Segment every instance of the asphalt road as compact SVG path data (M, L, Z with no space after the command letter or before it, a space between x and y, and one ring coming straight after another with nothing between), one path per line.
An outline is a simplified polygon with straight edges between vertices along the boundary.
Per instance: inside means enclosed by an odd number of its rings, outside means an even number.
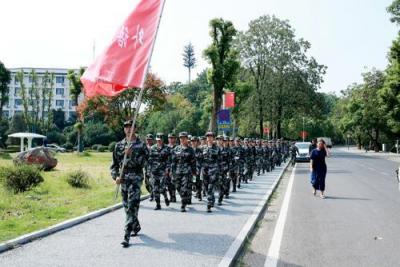
M310 184L309 165L304 163L297 164L291 198L281 243L278 266L400 266L400 193L394 170L398 167L398 163L383 157L353 153L348 153L344 150L333 149L332 157L327 160L328 168L326 193L327 198L323 200L312 195L312 188Z
M231 193L231 198L225 201L223 206L215 208L213 214L206 213L206 203L195 200L186 213L180 213L180 203L173 203L167 209L164 204L162 211L154 211L155 202L144 201L141 205L139 216L142 227L139 237L131 239L131 246L125 250L119 245L122 240L124 215L122 209L25 245L19 248L0 254L0 266L127 266L217 266L242 228L253 213L257 205L276 180L282 168L277 168L274 172L264 176L257 177L244 186L236 193Z

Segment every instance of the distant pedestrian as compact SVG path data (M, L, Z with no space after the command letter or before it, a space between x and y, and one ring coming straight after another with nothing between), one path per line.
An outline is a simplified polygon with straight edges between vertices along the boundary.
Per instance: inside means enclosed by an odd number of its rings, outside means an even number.
M311 155L311 152L315 149L317 148L317 139L314 138L314 140L313 138L309 147L309 155Z
M325 199L325 182L327 171L327 166L325 160L326 157L329 156L329 152L326 147L325 141L322 139L320 139L317 145L317 149L312 150L310 157L311 183L313 187L313 193L315 196L318 189L321 193L321 198Z

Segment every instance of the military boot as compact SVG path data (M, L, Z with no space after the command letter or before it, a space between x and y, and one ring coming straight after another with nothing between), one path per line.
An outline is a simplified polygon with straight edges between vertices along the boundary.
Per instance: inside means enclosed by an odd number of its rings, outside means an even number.
M121 243L122 247L126 248L130 246L129 245L130 233L128 232L126 232L124 236L124 238L122 242Z
M165 205L168 207L170 204L170 202L167 195L164 196L165 200Z
M161 209L160 200L158 200L160 199L156 200L156 208L155 206L154 210L160 210Z
M137 224L132 233L131 236L137 236L140 231L141 231L141 227L140 224Z
M211 210L211 205L207 205L207 212L209 213L213 212Z

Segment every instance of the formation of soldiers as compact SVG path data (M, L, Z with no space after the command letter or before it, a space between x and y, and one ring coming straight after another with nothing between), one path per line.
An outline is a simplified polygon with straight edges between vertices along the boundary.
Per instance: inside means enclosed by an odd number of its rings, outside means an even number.
M272 171L275 167L279 166L289 158L292 148L288 142L280 140L271 141L247 138L242 139L238 137L232 138L220 135L215 137L213 132L208 132L202 137L191 136L186 132L181 132L177 137L173 132L166 136L162 133L156 133L155 142L152 134L147 134L145 144L134 134L131 140L131 148L127 147L130 130L136 131L131 121L126 121L124 126L126 138L117 144L113 156L113 162L111 168L111 174L116 183L121 185L121 195L126 214L126 219L124 240L121 244L125 247L129 245L129 237L136 235L140 230L140 224L137 216L140 202L140 187L144 178L146 188L151 194L150 201L155 201L155 210L161 210L161 195L167 207L172 202L177 202L176 194L179 194L181 201L181 212L187 212L187 206L192 204L194 198L201 202L205 197L207 205L207 212L211 212L215 204L222 205L224 199L228 199L231 192L235 192L240 189L243 183L247 183L253 179L254 174L260 175ZM125 153L127 157L123 175L119 174ZM168 142L163 142L167 136Z

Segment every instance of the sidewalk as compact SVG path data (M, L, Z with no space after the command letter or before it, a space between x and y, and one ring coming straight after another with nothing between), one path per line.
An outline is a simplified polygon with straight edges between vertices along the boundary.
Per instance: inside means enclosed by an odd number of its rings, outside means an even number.
M224 205L220 207L217 206L211 214L206 213L206 202L194 200L186 213L180 213L180 203L172 203L170 207L165 207L160 211L154 211L154 202L145 201L141 203L141 207L139 213L142 229L138 237L131 239L131 246L124 250L120 245L123 234L124 211L119 210L25 245L19 248L0 254L0 266L161 266L217 266L220 262L248 220L253 214L258 204L273 185L282 171L282 167L264 176L257 177L236 192L231 194L231 198L224 201Z

